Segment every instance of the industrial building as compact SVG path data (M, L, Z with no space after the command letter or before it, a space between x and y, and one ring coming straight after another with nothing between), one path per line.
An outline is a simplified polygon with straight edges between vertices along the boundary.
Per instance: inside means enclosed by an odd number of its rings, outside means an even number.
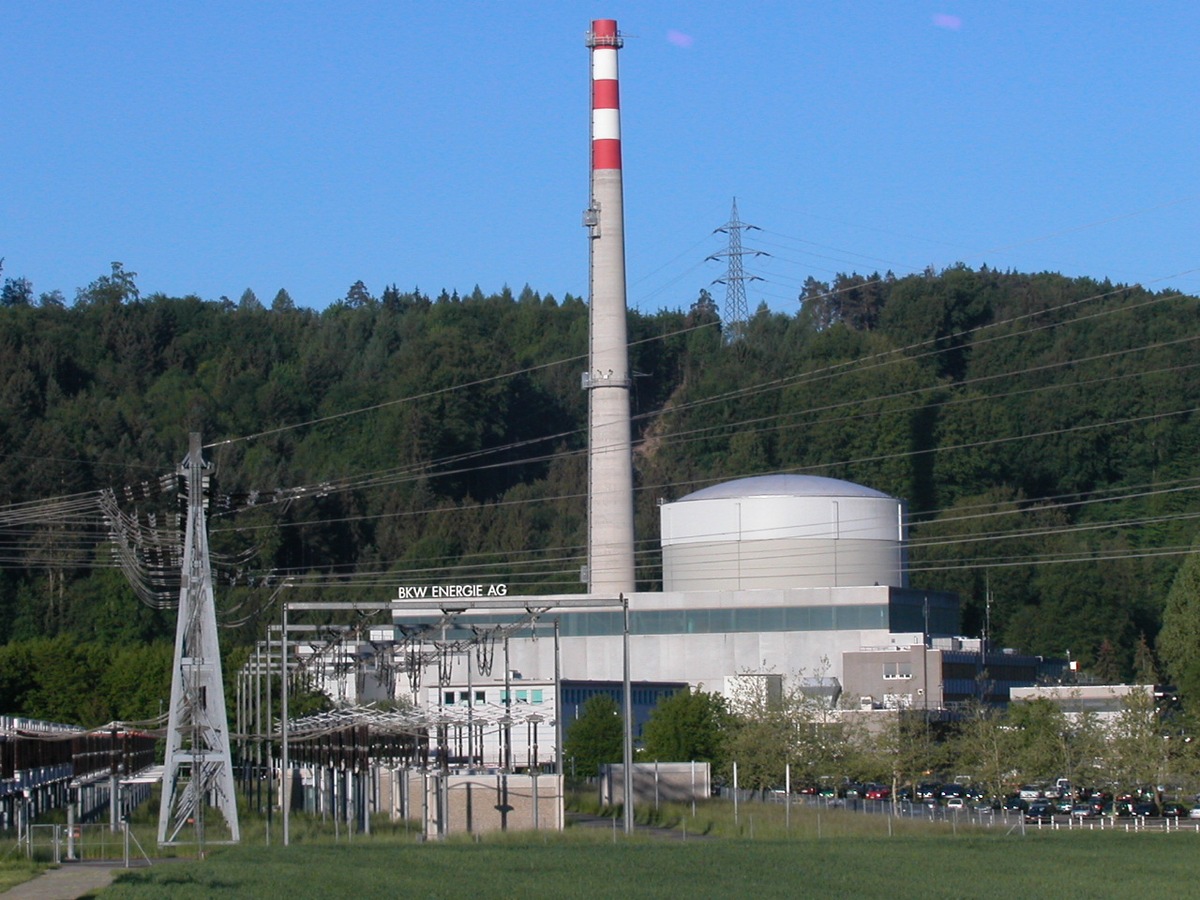
M954 710L972 702L994 705L1007 704L1018 689L1061 678L1067 661L1020 653L1011 649L985 650L982 640L957 637L932 637L927 641L922 633L909 636L895 635L890 646L867 648L843 653L843 668L850 704L862 709Z
M958 599L951 593L911 589L905 575L904 504L880 492L837 479L800 475L773 475L742 479L706 488L661 506L664 591L627 593L631 676L640 705L639 725L658 698L688 686L721 693L735 679L752 674L815 680L826 686L826 694L877 692L860 657L877 647L910 659L916 647L925 647L925 635L950 636L958 631ZM568 725L586 691L614 692L623 677L625 622L622 610L598 607L548 613L534 625L507 638L507 664L528 684L553 684L557 656L560 676L575 702L563 706ZM432 625L438 620L427 599L398 600L392 616L397 627ZM456 702L497 679L459 671L442 693ZM466 612L459 617L460 628L472 623L506 621L491 614ZM539 602L532 598L509 598L515 607ZM558 641L552 640L551 620L558 623ZM860 692L855 677L870 687Z
M1043 674L1039 658L988 652L961 643L958 597L948 592L913 589L908 582L904 502L870 487L814 474L769 474L715 484L660 505L662 591L637 591L634 578L633 487L627 334L621 135L617 55L624 43L615 20L593 20L587 39L591 62L591 173L589 203L582 216L589 243L589 360L580 383L589 400L587 594L575 595L569 609L543 597L509 597L507 585L401 585L391 613L395 636L368 650L386 676L341 692L359 699L382 689L389 697L407 696L400 672L406 670L412 703L469 730L467 758L485 766L513 759L553 758L525 721L526 745L502 749L495 732L479 734L476 722L533 715L535 723L574 719L588 697L601 692L617 697L626 677L631 681L637 731L659 698L689 687L724 692L746 676L803 680L807 690L858 709L942 708L970 699L1004 703L1012 685L1036 683ZM478 655L461 649L474 638L489 634L504 641L503 663L481 662ZM506 611L457 602L485 596L507 598Z

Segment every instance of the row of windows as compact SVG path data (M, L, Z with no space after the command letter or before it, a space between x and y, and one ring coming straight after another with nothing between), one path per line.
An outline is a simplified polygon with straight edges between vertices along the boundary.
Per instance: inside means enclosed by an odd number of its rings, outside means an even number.
M885 662L883 665L883 677L885 680L894 679L912 679L912 663L908 661L900 662Z
M647 610L630 612L631 633L637 635L677 634L701 634L857 630L924 631L926 613L922 597L915 595L892 599L890 603L811 606L803 607L744 607L725 609ZM619 611L567 612L557 615L563 637L615 636L623 634L625 616ZM938 595L930 595L928 618L932 633L956 633L958 629L957 604ZM547 637L553 634L553 619L547 617L535 626L517 632L517 637L533 633ZM448 640L472 636L470 629L458 627L447 630ZM402 620L407 624L433 624L437 620L425 617ZM501 615L491 619L498 624L519 621L517 616Z
M926 593L913 591L892 596L890 630L895 633L906 632L940 634L958 634L960 630L958 599L953 595L939 592Z
M577 705L581 706L591 697L599 693L606 693L620 706L622 702L623 691L621 687L606 689L598 689L591 687L563 688L562 693L564 706ZM661 687L641 688L631 686L631 700L635 706L647 706L652 707L658 703L663 697L670 696L679 691L681 687L673 685L665 688Z
M633 611L630 617L631 633L641 635L670 634L701 634L882 629L888 629L888 607L882 604L841 606L783 607ZM561 617L561 635L571 637L620 635L624 630L623 615L618 612L568 613Z
M520 689L512 692L513 703L524 703L541 704L545 702L544 689ZM458 692L452 691L445 691L443 695L444 705L449 706L457 705L464 706L470 705L471 692L463 690ZM474 695L474 705L482 705L486 704L486 692L482 690L475 690ZM502 689L499 693L499 703L503 705L509 702L510 692Z
M1036 660L1023 660L1009 663L1001 662L989 656L982 666L978 660L964 663L944 662L943 671L945 678L974 679L984 673L993 680L1006 681L1025 684L1034 683L1037 679L1038 669Z

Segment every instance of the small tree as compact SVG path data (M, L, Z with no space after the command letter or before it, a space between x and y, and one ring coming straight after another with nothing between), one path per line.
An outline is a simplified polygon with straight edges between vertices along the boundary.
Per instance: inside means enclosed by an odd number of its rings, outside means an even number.
M735 718L729 743L729 760L738 762L740 786L761 791L784 782L785 768L790 765L794 780L815 783L822 775L845 775L854 749L846 727L826 700L805 692L805 681L798 673L777 692L770 691L766 678L743 677L731 704Z
M295 309L294 301L286 289L281 288L276 294L272 302L271 309L275 312L286 312Z
M33 302L33 293L32 286L29 280L24 278L5 279L3 286L0 290L0 307L32 306Z
M1097 653L1097 657L1093 670L1095 677L1103 683L1114 684L1121 681L1121 672L1122 668L1116 648L1112 641L1106 638L1102 642Z
M1122 708L1111 730L1108 742L1109 770L1118 784L1129 789L1160 784L1169 768L1168 755L1172 749L1163 736L1155 700L1150 691L1134 690L1123 699Z
M125 270L122 262L114 261L111 265L111 274L101 276L86 287L77 291L77 303L82 305L117 306L126 303L135 303L140 297L140 292L136 284L137 273Z
M943 748L922 710L896 710L880 733L865 732L860 739L863 774L872 779L888 782L895 797L901 786L918 782L924 775L941 767L944 755Z
M581 714L570 726L564 741L564 754L573 760L574 770L577 775L585 777L597 777L601 764L622 762L624 751L624 726L617 703L608 694L597 694L586 701Z
M1200 710L1200 639L1200 550L1194 550L1183 562L1167 595L1158 642L1159 654L1169 676L1178 690L1186 707L1194 711Z
M1134 655L1134 671L1137 684L1154 685L1159 684L1160 678L1153 652L1147 642L1145 634L1142 634L1135 648Z
M1064 712L1059 705L1047 699L1035 699L1011 704L1008 713L1006 723L1011 730L1011 762L1020 773L1023 781L1047 781L1068 775L1074 755L1071 748L1072 730Z
M643 757L656 761L707 761L715 768L721 768L726 757L726 746L730 725L730 715L724 698L717 694L684 690L663 699L656 705L643 729Z

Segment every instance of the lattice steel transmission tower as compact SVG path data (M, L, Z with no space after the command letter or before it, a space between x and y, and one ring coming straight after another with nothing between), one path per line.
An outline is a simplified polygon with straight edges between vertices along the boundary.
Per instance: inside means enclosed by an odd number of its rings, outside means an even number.
M744 271L742 259L747 253L758 256L769 256L765 251L743 249L741 235L742 230L759 230L756 226L743 223L739 220L736 196L733 200L730 221L716 229L713 233L725 233L729 236L728 249L709 256L706 260L718 260L723 257L727 260L727 271L725 277L714 280L713 284L724 284L727 288L724 316L726 340L732 343L743 339L749 315L745 291L745 280L763 280L757 276L747 276Z
M205 513L205 489L211 467L204 463L199 433L190 434L188 455L176 472L186 482L187 514L163 783L158 834L158 844L174 843L185 825L194 825L199 845L204 846L204 807L210 803L223 814L231 842L240 841L227 717L218 642Z

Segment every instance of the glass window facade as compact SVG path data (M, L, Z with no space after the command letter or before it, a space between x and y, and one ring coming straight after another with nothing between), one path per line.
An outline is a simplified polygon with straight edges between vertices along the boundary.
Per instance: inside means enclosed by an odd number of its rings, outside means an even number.
M632 610L630 614L631 633L638 635L661 635L862 630L881 630L897 633L925 633L927 621L929 633L949 635L959 633L959 606L957 595L943 592L925 592L907 589L891 589L885 602L853 604L829 604L805 606L743 606L732 608L696 608L673 610ZM591 612L564 612L557 615L562 637L616 636L623 634L624 616L620 610ZM517 634L547 636L553 634L552 616L544 616L537 624ZM466 627L452 627L445 632L448 639L470 638L473 633ZM397 621L407 625L434 624L439 621L429 617L414 617ZM489 620L498 624L521 621L516 615L498 615Z

